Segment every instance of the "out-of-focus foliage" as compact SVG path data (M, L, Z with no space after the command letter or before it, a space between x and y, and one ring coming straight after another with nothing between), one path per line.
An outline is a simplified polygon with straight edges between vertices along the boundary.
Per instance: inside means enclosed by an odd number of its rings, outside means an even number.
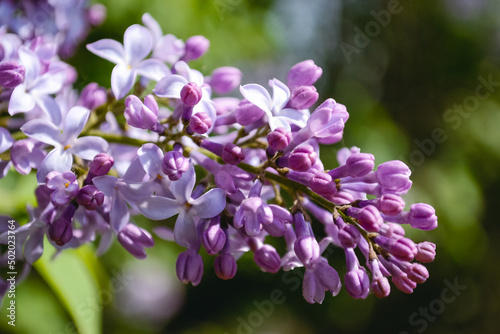
M357 145L365 152L373 153L379 162L401 158L412 166L414 187L405 198L409 206L416 198L435 206L439 219L438 230L412 235L414 240L431 240L438 245L436 261L428 266L431 277L410 296L395 290L387 299L351 300L344 291L334 298L327 298L323 305L309 305L301 298L300 269L290 274L271 275L257 272L254 264L247 257L238 262L239 272L232 281L221 281L213 274L210 261L205 263L205 275L199 287L183 286L175 279L175 259L180 250L167 242L159 241L146 260L140 263L117 246L97 261L106 272L94 277L94 289L113 292L109 300L101 296L103 333L414 333L495 333L497 328L500 267L496 264L500 254L496 245L500 232L495 208L500 201L500 37L499 2L482 0L398 1L363 2L359 1L309 1L291 0L257 1L228 0L142 1L105 0L109 18L89 35L88 42L107 37L121 41L127 25L140 22L141 13L150 12L160 23L164 31L183 39L200 33L212 41L209 53L194 64L207 75L215 67L229 65L240 67L244 71L243 83L256 82L263 84L273 76L284 79L290 65L310 57L325 70L319 83L321 99L332 97L346 105L351 116L347 124L344 141L337 147ZM16 333L72 333L65 329L66 323L79 320L50 280L75 280L68 285L83 290L82 276L59 264L49 272L44 262L34 268L38 272L18 286L18 327L12 328L1 322L0 331ZM33 203L33 179L10 177L0 181L1 211L19 216L27 202ZM112 65L86 51L84 45L70 62L79 69L80 87L93 80L108 87ZM494 82L487 98L461 113L451 111L476 96L476 87L484 83L480 77ZM454 282L466 287L450 302L443 300L443 291ZM342 274L342 251L334 250L329 259ZM334 168L334 151L323 151L326 166ZM282 293L281 303L266 303L275 289ZM381 14L391 8L397 8L397 12L384 19ZM346 43L358 50L346 57ZM432 138L437 128L442 133L439 142ZM367 37L362 48L359 30ZM388 24L377 23L376 17ZM66 260L61 256L54 263Z

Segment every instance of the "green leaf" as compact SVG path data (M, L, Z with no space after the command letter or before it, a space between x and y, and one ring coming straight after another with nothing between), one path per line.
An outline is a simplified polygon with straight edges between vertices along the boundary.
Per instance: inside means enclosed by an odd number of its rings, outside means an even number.
M51 288L71 317L79 334L100 334L102 327L102 317L101 292L98 287L98 283L96 279L96 275L89 269L89 264L98 267L96 261L92 264L88 256L84 256L85 252L84 248L89 246L83 246L79 250L69 249L65 250L53 258L56 252L55 248L46 241L44 247L44 253L41 259L33 264L35 268Z

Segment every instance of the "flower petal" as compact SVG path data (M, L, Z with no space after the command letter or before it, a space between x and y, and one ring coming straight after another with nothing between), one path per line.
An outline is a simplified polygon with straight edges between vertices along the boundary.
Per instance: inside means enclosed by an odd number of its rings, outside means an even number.
M185 51L185 46L184 42L173 35L167 34L158 40L153 52L153 57L159 59L168 63L173 64L177 62L183 55Z
M28 86L35 81L40 74L40 70L41 68L39 59L34 52L24 47L21 47L18 52L20 61L25 68L25 82Z
M161 79L157 84L153 91L154 94L160 97L180 99L180 93L182 89L188 82L185 78L179 75L175 74L173 75L169 75Z
M125 200L122 195L116 192L112 199L112 204L110 212L110 222L113 229L118 232L129 223L130 217L129 211Z
M115 190L115 186L119 179L114 176L108 175L103 175L105 176L94 177L93 180L94 185L108 197L112 197Z
M280 127L286 128L284 129L287 131L291 131L291 128L287 118L283 117L274 117L274 116L269 119L269 125L272 131Z
M61 146L62 136L61 132L57 128L54 124L46 120L38 119L34 119L24 124L20 129L24 133L29 137L50 145L57 147Z
M198 235L196 231L196 226L193 215L181 211L178 216L174 227L174 238L176 243L187 248L195 245L198 241Z
M138 74L151 80L158 81L167 75L171 74L170 70L164 63L159 60L155 59L148 59L143 61L142 61L135 66L134 67Z
M124 62L125 54L124 49L122 44L114 40L110 39L102 39L86 46L88 50L98 56L116 64Z
M124 35L124 45L125 59L127 64L131 65L136 63L145 58L150 52L152 48L152 38L151 34L148 29L138 24L135 24L127 28Z
M145 26L149 29L152 35L154 42L158 42L158 41L163 35L163 33L161 27L157 21L148 13L144 13L142 17L142 21Z
M2 153L9 149L12 145L14 142L14 140L7 129L0 127L0 153Z
M154 220L162 220L173 216L181 211L183 204L169 198L156 196L153 196L137 203L137 207L142 214L148 218Z
M136 71L130 68L124 64L117 64L114 68L112 72L111 79L111 84L113 93L116 99L120 99L124 97L128 93L132 87L135 81L136 77Z
M143 145L137 152L140 161L144 169L150 176L155 177L159 174L163 174L162 171L162 167L163 153L157 145L150 143Z
M31 233L29 237L24 246L24 256L28 263L32 264L39 259L42 255L43 251L43 247L44 229L42 228L38 228Z
M58 104L57 103L51 96L46 95L42 95L40 96L35 96L34 99L36 104L49 116L51 120L54 125L58 126L61 124L62 116L61 111Z
M45 178L49 172L53 171L57 171L62 173L70 170L72 165L73 159L72 155L66 150L61 147L52 150L44 159L41 163L40 167L37 172L37 179L39 183L45 183Z
M90 110L84 107L80 106L75 106L69 110L64 119L63 124L63 140L64 144L71 144L76 139L83 129L88 120L90 114Z
M215 216L223 211L226 205L226 198L225 193L222 189L214 188L209 191L198 198L194 200L190 201L190 203L192 206L191 210L194 210L196 216L203 218L211 218Z
M9 102L8 111L10 115L13 115L19 113L31 111L35 106L35 101L31 94L27 93L25 90L25 85L20 83L13 91L10 98Z
M196 179L196 177L193 165L190 163L188 170L184 173L180 179L171 183L171 187L170 189L173 194L177 200L181 203L186 203L191 198L191 194L193 190Z
M272 105L272 101L271 97L266 89L260 85L256 84L248 84L240 87L240 91L243 96L250 102L266 112L270 116Z
M108 149L108 144L104 138L93 136L87 136L76 139L70 151L77 156L83 159L88 160L93 160L96 155L100 153L106 152Z
M273 108L276 110L273 110L277 112L284 108L290 97L290 91L288 87L282 82L277 79L274 79L269 81L269 85L273 88Z

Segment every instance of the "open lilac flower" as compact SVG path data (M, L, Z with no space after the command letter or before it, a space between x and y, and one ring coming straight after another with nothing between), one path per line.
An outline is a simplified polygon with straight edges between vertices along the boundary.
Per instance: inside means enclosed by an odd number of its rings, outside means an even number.
M290 123L296 124L300 126L304 126L309 113L285 107L290 98L290 90L286 85L277 79L269 80L269 85L273 90L273 98L265 88L257 84L248 84L240 87L241 94L250 102L261 109L265 112L266 122L268 122L272 130L281 127L289 131L290 131Z
M196 178L192 164L179 180L172 182L170 189L174 198L154 196L138 203L138 209L147 217L154 220L162 220L178 214L174 230L174 235L176 242L187 247L189 244L198 239L198 235L196 230L194 217L205 218L211 218L222 212L225 206L225 195L224 191L218 188L211 189L206 193L195 199L191 198Z
M39 182L43 182L47 174L52 171L65 172L70 170L73 162L73 154L83 159L91 160L98 154L107 150L108 146L107 142L102 138L93 136L89 136L78 138L89 117L90 111L86 108L78 106L72 108L66 116L63 122L61 131L54 124L46 120L38 119L31 120L22 126L21 129L27 136L55 147L42 161L37 173L37 178Z
M152 38L148 29L139 25L132 25L125 31L123 45L114 40L108 39L103 39L87 45L87 49L93 53L116 64L111 75L111 84L113 93L118 100L128 94L134 83L138 74L152 80L157 81L170 72L164 63L156 59L152 59L142 60L152 51Z
M2 127L0 127L0 153L2 153L10 149L14 142L14 141L8 130ZM11 162L7 160L8 161L2 161L0 158L0 178L3 178L7 173L11 165Z

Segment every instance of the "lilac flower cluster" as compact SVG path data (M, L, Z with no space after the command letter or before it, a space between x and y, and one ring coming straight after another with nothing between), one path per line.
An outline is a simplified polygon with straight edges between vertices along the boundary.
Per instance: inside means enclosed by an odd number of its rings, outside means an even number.
M116 64L111 74L111 90L90 82L80 93L73 91L74 71L53 52L45 52L52 46L52 38L21 39L20 33L0 35L3 57L0 63L1 109L12 116L0 129L0 164L3 177L12 167L23 176L36 169L38 184L35 195L39 206L29 209L31 220L17 229L17 236L24 259L31 264L42 256L45 235L58 251L98 240L98 254L105 252L115 238L133 256L142 260L155 242L151 234L137 224L134 217L142 215L157 222L153 232L159 238L175 242L186 249L177 259L176 270L179 281L197 286L201 281L205 269L201 251L216 256L213 265L216 276L227 281L236 275L238 258L250 251L256 265L266 272L274 273L304 266L303 297L310 303L322 303L326 291L336 296L342 288L339 274L323 254L330 243L342 249L346 255L345 289L354 298L366 298L371 291L376 297L386 297L390 292L389 276L399 290L408 293L429 277L423 264L435 260L435 244L428 242L416 243L405 236L403 225L430 231L438 226L433 207L422 203L412 204L407 212L402 196L411 188L410 169L401 161L389 161L375 166L375 157L355 147L338 149L337 153L338 167L330 170L321 162L320 145L331 145L340 142L349 116L345 106L332 99L317 104L319 96L314 84L322 76L322 69L311 60L300 62L290 69L285 83L275 78L268 82L269 88L253 83L241 85L242 73L235 67L219 67L207 77L188 64L207 52L210 41L199 35L183 41L170 34L164 35L159 24L148 14L144 14L143 25L134 24L125 31L123 43L106 38L87 45L89 51ZM288 248L279 251L269 243L272 238L283 238ZM242 97L222 97L238 88ZM289 193L290 203L282 199L283 193ZM3 232L0 242L7 241Z

